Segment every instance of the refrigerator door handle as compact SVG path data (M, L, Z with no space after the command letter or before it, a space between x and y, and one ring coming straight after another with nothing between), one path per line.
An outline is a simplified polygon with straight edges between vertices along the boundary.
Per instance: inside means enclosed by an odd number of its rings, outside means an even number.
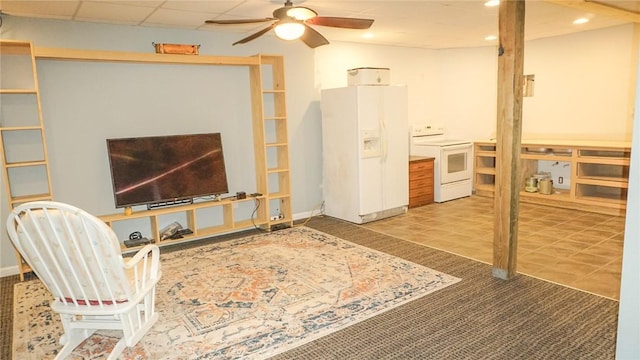
M386 161L388 153L388 148L387 131L385 122L383 118L379 118L379 124L381 131L380 137L382 144L381 143L382 149L382 157L381 157L383 161Z

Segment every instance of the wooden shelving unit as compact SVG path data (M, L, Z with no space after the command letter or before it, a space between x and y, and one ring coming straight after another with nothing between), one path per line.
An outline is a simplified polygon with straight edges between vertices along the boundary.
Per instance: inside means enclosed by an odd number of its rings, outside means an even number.
M477 195L486 196L493 196L495 180L496 148L495 143L474 143L474 156L475 160L474 165L474 188Z
M3 57L16 52L31 59L33 84L25 88L3 88L1 94L24 94L35 95L37 100L38 122L25 128L5 125L3 101L2 135L9 131L36 131L41 133L43 157L34 161L21 161L19 165L4 160L10 157L4 152L3 163L9 191L15 182L7 173L11 167L44 166L48 188L44 195L12 196L9 200L12 205L33 200L52 199L42 120L39 103L39 94L35 69L35 60L56 60L145 63L187 64L207 66L247 66L250 74L249 81L251 100L256 183L258 195L244 199L230 199L202 202L186 205L135 212L131 214L120 213L101 216L102 220L113 228L128 222L140 222L148 224L144 236L161 245L198 239L214 235L255 227L270 230L277 226L293 226L290 185L289 148L288 142L284 61L283 56L271 55L257 55L248 57L199 55L191 56L163 54L49 48L34 48L30 42L4 41L0 42ZM194 232L174 240L160 240L160 224L176 217L185 220L186 226ZM13 63L2 61L2 78L4 87L5 74L17 72ZM29 269L21 266L20 271L21 278ZM135 251L138 247L126 248L123 243L123 251ZM27 71L21 71L22 76Z
M40 200L53 200L46 141L43 119L40 102L40 96L33 44L27 41L0 40L0 102L2 106L0 121L0 149L8 203L10 209L25 202ZM24 281L24 273L32 271L17 252L20 279Z
M290 185L289 147L288 142L286 103L286 92L284 78L284 59L280 56L258 55L260 65L251 68L251 96L254 109L263 109L258 112L254 110L253 114L254 142L257 179L257 186L266 197L265 211L269 216L268 226L276 226L281 224L292 225L292 215Z
M520 154L521 164L519 179L523 190L526 179L536 173L540 161L547 161L570 164L571 170L570 188L566 189L557 189L550 195L521 191L520 200L526 202L607 214L624 215L626 208L630 154L630 142L575 141L523 141ZM496 146L495 142L475 142L474 147L474 187L476 195L493 197L494 193L495 176Z
M239 200L233 199L227 199L219 201L209 201L185 205L134 212L130 215L118 214L105 215L100 217L110 227L115 228L122 223L138 221L137 228L141 229L144 236L160 246L199 239L233 231L256 227L266 227L269 223L264 211L260 211L263 215L253 216L252 210L258 208L258 204L265 201L265 196L258 196ZM193 232L178 239L161 239L161 224L178 220ZM132 247L128 248L123 244L123 251L127 252L136 250L140 247ZM241 212L237 210L241 205L245 209Z

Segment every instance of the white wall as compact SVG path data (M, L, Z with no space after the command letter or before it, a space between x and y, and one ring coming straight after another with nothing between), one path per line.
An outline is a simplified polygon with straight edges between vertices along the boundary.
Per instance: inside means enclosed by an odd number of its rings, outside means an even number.
M553 138L630 140L633 120L633 90L635 85L634 68L633 25L626 25L543 40L529 42L525 46L524 74L535 74L535 97L524 98L523 113L523 138Z
M437 86L439 82L432 79L439 74L434 71L437 51L411 48L380 46L349 43L332 43L331 45L317 48L315 54L315 88L320 89L326 89L347 86L348 75L346 70L361 67L390 68L390 74L391 84L407 84L409 97L409 123L424 123L432 119L437 119L437 102L441 100Z
M497 59L497 51L495 47L485 47L483 48L457 49L442 50L438 54L437 67L439 95L436 104L438 104L438 115L445 127L449 137L459 139L487 139L494 136L496 129L496 120L497 72L498 68Z
M524 74L535 74L535 95L523 99L523 138L631 140L633 101L630 95L633 91L633 25L625 25L605 29L527 42L525 46ZM316 52L316 88L346 86L346 69L357 67L390 67L392 83L408 85L410 97L409 104L409 116L412 123L444 124L449 137L475 140L496 137L497 50L495 46L459 49L430 50L343 43L320 48Z
M637 359L640 353L640 264L638 260L640 253L640 207L640 152L636 151L640 148L640 112L636 111L634 117L633 138L629 180L628 203L626 215L625 232L622 265L622 271L616 353L616 358L621 360L628 359ZM636 108L640 108L640 64L639 62L637 75L635 104ZM640 25L636 28L640 33Z
M5 17L1 32L2 38L34 41L35 46L145 52L153 52L152 42L201 44L200 54L223 55L281 54L285 56L294 215L308 214L322 202L322 181L320 89L345 86L347 82L346 70L355 67L390 67L392 83L409 85L409 116L412 123L441 123L452 138L487 139L495 133L497 55L494 47L434 50L342 43L335 43L312 50L300 42L286 43L268 35L245 45L231 46L232 42L245 35L157 28L145 28L64 21ZM76 204L98 214L114 212L104 141L108 137L213 131L222 131L231 191L251 191L253 171L250 129L245 127L248 111L246 74L240 69L221 67L206 69L195 66L88 63L39 60L38 67L55 199ZM536 96L524 100L525 131L550 137L559 136L630 138L632 26L620 26L608 29L530 42L525 45L525 73L536 74ZM4 220L2 224L0 248L0 272L15 265L15 257L4 230ZM2 201L1 219L6 219L6 201ZM585 73L598 74L587 79Z

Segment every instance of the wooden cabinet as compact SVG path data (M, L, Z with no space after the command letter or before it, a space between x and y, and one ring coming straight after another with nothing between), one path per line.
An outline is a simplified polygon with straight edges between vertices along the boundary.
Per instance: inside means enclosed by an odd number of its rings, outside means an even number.
M520 154L520 172L518 178L521 186L520 201L607 214L625 215L630 157L630 142L580 141L523 141ZM493 196L495 179L496 142L476 142L474 146L474 187L476 195ZM524 192L525 179L539 172L544 163L568 169L569 179L563 179L563 183L570 186L560 186L558 179L552 178L555 184L553 194L547 195L535 192Z
M421 206L433 203L434 201L434 189L433 185L434 167L434 158L412 156L409 160L409 208Z
M164 54L45 48L33 48L30 42L0 41L0 43L2 52L2 114L0 129L4 139L8 139L4 132L15 131L36 131L41 139L41 156L35 160L20 160L15 163L8 162L11 154L5 152L3 158L7 186L11 194L14 186L20 186L24 183L32 183L35 175L25 175L21 178L12 178L8 172L13 168L22 168L33 165L44 167L46 185L44 195L21 198L11 195L9 200L10 204L38 199L52 199L46 155L46 151L35 69L35 60L64 60L109 62L187 64L211 66L247 66L249 73L249 85L251 96L252 124L255 161L256 194L245 199L226 198L220 201L209 201L180 206L106 215L99 217L112 227L122 242L123 251L136 251L139 246L127 248L124 244L132 227L159 245L198 239L218 234L255 227L270 230L280 226L293 226L290 185L289 151L286 113L284 60L282 56L270 55L255 55L250 57ZM5 95L33 95L36 99L36 120L29 126L10 125L5 116ZM175 221L194 232L179 239L159 240L162 227ZM32 84L24 88L5 88L9 83L4 81L7 76L14 73L33 74ZM26 58L27 69L18 68L13 61L5 61L5 56L15 52ZM21 278L29 268L20 267ZM23 103L21 99L16 107L21 111ZM25 144L18 142L22 149Z

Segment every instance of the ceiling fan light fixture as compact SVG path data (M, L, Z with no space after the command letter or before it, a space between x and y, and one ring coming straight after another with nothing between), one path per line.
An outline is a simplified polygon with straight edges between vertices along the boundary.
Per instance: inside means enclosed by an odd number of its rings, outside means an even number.
M303 7L294 7L288 10L287 9L286 15L297 20L304 21L314 17L317 16L317 12L316 14L313 10Z
M589 22L589 19L584 17L583 18L579 18L573 21L573 24L578 25L584 24Z
M294 40L300 38L304 34L305 30L305 26L301 22L291 21L283 21L276 25L274 29L275 32L278 37L284 40Z

